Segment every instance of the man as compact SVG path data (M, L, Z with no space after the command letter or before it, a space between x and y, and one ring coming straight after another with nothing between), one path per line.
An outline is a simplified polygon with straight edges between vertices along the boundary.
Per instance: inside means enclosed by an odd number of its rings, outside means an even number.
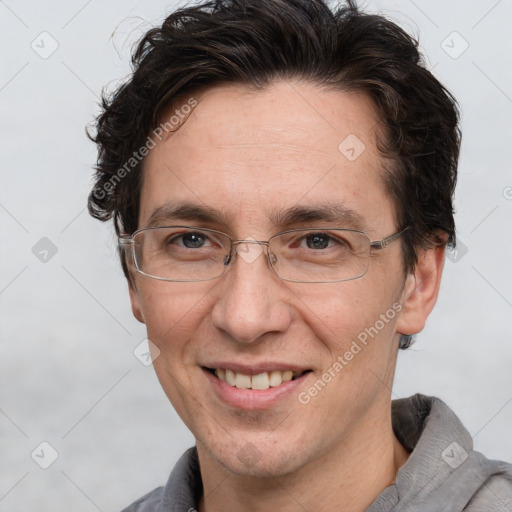
M456 101L421 64L415 41L387 19L361 13L352 2L333 13L322 0L226 0L180 9L145 35L133 55L134 75L104 102L94 138L99 148L96 182L89 199L90 213L101 220L114 219L134 315L146 325L156 373L167 396L196 439L196 446L184 454L166 483L125 510L130 511L411 511L512 511L512 468L509 464L489 460L473 450L471 438L450 409L438 399L418 395L390 403L398 348L406 348L423 327L437 299L446 245L456 243L452 206L460 141Z

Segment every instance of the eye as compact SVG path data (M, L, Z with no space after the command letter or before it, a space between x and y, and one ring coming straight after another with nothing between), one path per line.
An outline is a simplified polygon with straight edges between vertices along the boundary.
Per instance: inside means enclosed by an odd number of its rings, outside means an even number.
M204 233L198 232L189 232L176 236L169 242L173 242L177 239L181 239L183 244L187 248L201 248L208 242L208 237Z
M330 242L332 239L328 234L324 233L314 233L306 236L304 239L307 245L307 248L316 250L320 249L324 249L328 247Z
M279 236L279 244L286 250L298 251L304 255L307 251L311 254L315 253L328 254L334 255L353 250L353 240L351 240L349 233L344 233L340 230L336 232L332 231L309 231L293 230Z
M162 233L164 235L158 245L163 249L172 250L174 251L182 249L197 249L209 248L213 246L212 242L208 234L204 232L195 230L193 231L180 230L180 231L175 230L167 233L168 234Z

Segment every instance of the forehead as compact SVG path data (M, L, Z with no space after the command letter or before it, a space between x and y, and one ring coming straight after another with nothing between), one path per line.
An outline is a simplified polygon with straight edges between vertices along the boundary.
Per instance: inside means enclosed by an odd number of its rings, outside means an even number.
M239 85L219 86L188 99L188 103L197 104L181 127L171 135L161 140L155 138L156 145L146 156L139 226L145 226L156 209L171 211L176 203L185 203L219 212L219 222L226 224L248 224L255 228L265 222L272 225L276 218L286 218L286 211L295 208L311 208L329 205L354 212L371 230L373 225L392 219L392 207L381 179L383 163L375 144L380 121L371 103L364 95L323 89L315 85L282 80L258 92ZM164 115L163 119L181 114L179 104Z

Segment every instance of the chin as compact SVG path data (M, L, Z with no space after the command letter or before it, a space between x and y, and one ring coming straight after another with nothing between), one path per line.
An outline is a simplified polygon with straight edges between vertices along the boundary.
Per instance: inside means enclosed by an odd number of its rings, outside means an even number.
M290 443L290 437L279 439L264 439L258 434L258 439L249 440L252 436L245 436L241 435L239 440L235 443L233 439L228 439L224 447L221 443L205 447L212 459L231 473L243 477L274 478L285 476L295 472L306 463L307 458L304 442Z

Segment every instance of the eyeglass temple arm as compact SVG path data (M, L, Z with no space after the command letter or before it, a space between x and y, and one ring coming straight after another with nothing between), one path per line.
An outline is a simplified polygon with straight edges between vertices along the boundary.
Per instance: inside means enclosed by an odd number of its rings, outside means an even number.
M374 249L380 250L385 248L393 242L402 236L403 233L408 230L411 226L407 226L406 228L379 241L374 241L370 242L370 247Z
M123 235L123 236L118 237L118 245L120 246L124 246L131 245L133 241L131 237L127 235Z

